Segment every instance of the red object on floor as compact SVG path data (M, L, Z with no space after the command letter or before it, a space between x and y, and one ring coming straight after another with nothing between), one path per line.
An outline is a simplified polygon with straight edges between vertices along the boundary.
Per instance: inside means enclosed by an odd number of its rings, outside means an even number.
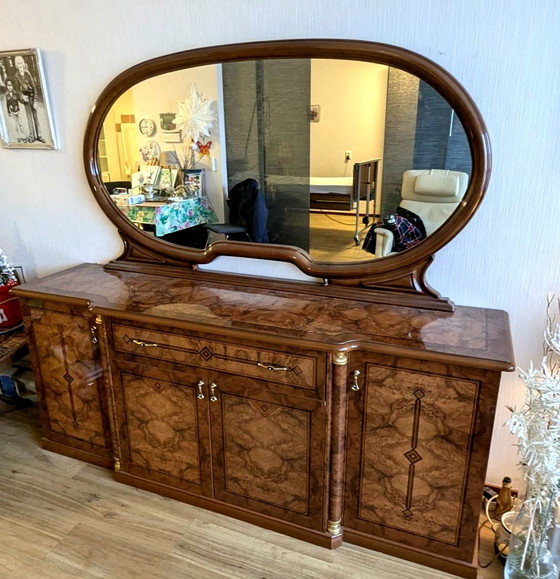
M22 314L18 297L8 295L10 290L10 289L18 284L17 282L13 282L0 287L0 329L7 329L19 325L22 321Z

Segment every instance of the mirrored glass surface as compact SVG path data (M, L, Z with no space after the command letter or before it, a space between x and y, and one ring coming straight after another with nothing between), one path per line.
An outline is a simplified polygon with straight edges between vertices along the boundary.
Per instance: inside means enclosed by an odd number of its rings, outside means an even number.
M417 244L438 229L459 205L471 174L471 152L462 124L445 99L428 84L403 70L369 62L320 59L278 59L242 61L191 68L156 76L135 85L120 96L106 115L98 145L101 176L114 203L128 219L148 234L173 243L201 249L218 239L297 246L309 253L315 260L330 263L366 261L395 254Z

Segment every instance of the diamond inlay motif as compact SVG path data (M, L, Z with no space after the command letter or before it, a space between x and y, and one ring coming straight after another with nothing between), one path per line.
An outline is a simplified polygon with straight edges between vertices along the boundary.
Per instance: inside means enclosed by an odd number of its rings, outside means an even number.
M155 382L153 386L155 391L159 392L163 392L168 386L168 384L160 384L159 382Z
M63 378L67 383L69 385L73 382L74 378L67 372L63 375Z
M292 369L292 370L295 375L298 376L302 373L302 369L298 366L297 366Z
M200 354L205 361L207 361L211 358L212 358L214 354L213 353L211 349L207 347L204 347L200 352Z
M424 397L425 395L424 391L421 389L416 389L413 394L418 400Z
M422 456L420 455L416 449L412 449L403 454L408 459L411 464L414 464L422 460Z
M402 511L403 514L406 519L409 519L413 517L413 514L411 510L410 509L406 509Z
M276 411L278 407L274 405L265 403L264 402L260 403L256 401L250 401L250 405L263 416L265 417L271 414Z

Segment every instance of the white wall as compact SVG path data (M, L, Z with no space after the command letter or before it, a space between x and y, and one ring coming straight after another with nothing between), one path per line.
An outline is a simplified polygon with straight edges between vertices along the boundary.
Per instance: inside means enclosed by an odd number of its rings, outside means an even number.
M323 59L311 59L311 104L318 104L320 108L320 121L310 123L310 175L314 177L341 177L352 176L353 164L383 157L386 110L388 66L354 61L342 61ZM345 162L345 153L348 149L352 154L352 161Z
M509 310L518 365L525 367L540 356L546 292L560 292L560 235L559 106L560 3L556 0L492 0L379 0L370 3L363 0L276 0L216 0L206 3L187 1L166 5L140 0L21 0L3 5L0 26L0 50L41 47L61 146L59 151L0 150L1 246L13 261L24 265L29 277L41 276L84 261L105 262L120 253L121 241L88 190L82 162L82 139L89 111L105 85L121 71L141 61L164 54L195 47L253 40L324 37L374 40L403 46L425 55L449 70L473 96L486 120L493 145L494 167L490 188L479 212L461 235L439 254L428 275L431 284L457 303ZM503 406L521 401L523 388L515 374L508 374L503 381L488 479L497 483L505 473L514 476L515 452L503 423L508 413Z
M216 122L211 126L210 137L202 142L212 141L211 156L221 159L221 145L219 137L220 121L217 110L219 95L217 67L213 65L196 68L196 73L191 69L173 72L137 83L131 91L133 95L133 107L131 111L135 114L136 122L144 117L151 118L156 122L158 129L154 137L139 137L139 144L142 145L153 139L159 143L162 151L175 151L180 159L188 158L190 154L190 138L185 138L181 144L175 146L164 142L164 137L159 126L159 113L168 111L178 113L178 103L190 98L191 85L194 83L199 94L204 98L214 102L213 109L216 116ZM225 192L222 187L222 176L219 164L216 171L211 170L211 159L207 157L201 157L197 155L195 169L205 169L204 185L206 192L220 220L224 220L224 208Z

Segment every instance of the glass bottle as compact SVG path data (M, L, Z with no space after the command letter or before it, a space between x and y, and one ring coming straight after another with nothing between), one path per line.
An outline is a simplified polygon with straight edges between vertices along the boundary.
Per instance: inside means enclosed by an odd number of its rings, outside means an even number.
M558 579L560 571L560 508L558 504L559 499L557 490L541 490L528 492L520 507L512 527L512 531L504 574L504 579Z
M496 499L496 506L495 515L499 517L512 509L511 482L511 477L504 477L502 482L502 486L500 490Z

